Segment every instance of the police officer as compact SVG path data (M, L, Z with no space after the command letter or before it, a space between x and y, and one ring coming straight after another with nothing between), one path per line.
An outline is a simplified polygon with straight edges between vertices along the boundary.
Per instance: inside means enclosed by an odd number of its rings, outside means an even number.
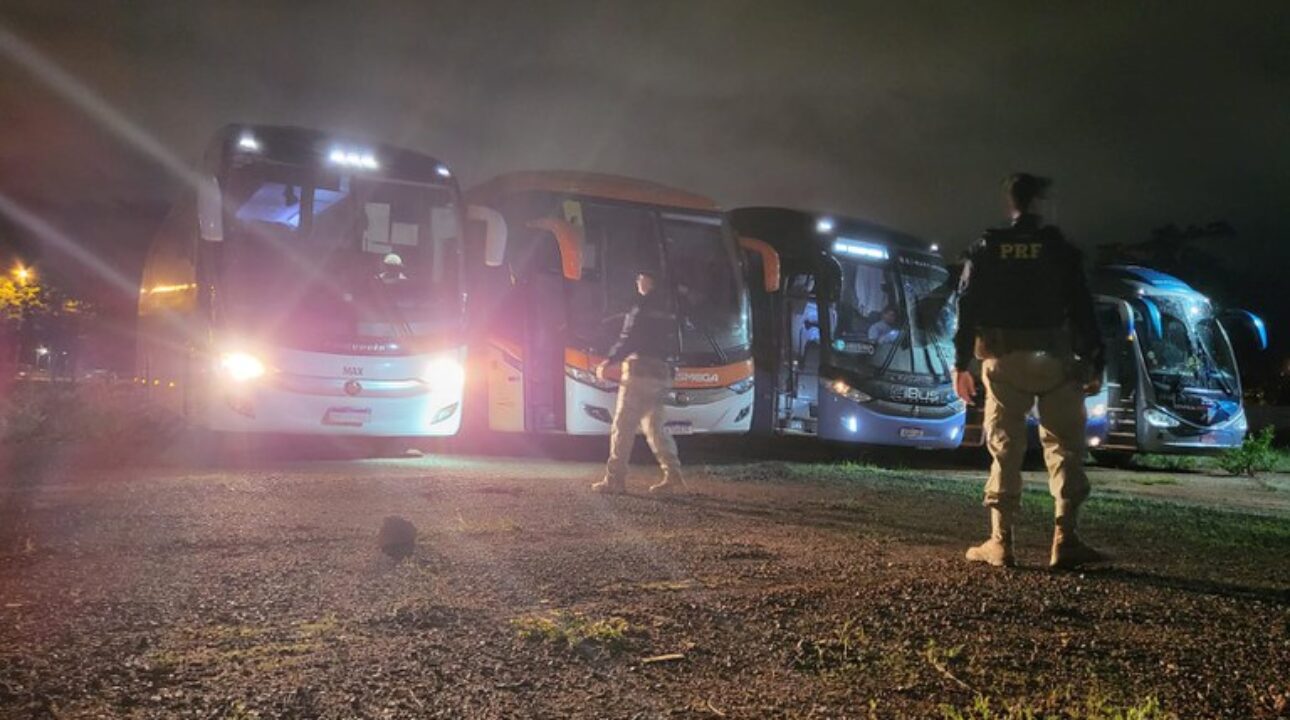
M1055 226L1045 224L1030 208L1044 196L1050 180L1019 172L1005 180L1004 193L1012 220L1011 227L989 230L968 252L960 282L954 383L957 395L971 404L976 393L975 380L967 368L974 355L982 361L982 375L987 393L984 424L986 440L993 462L985 490L985 505L990 509L992 529L989 540L967 550L967 560L999 566L1014 565L1013 525L1019 510L1023 482L1021 472L1027 441L1027 413L1038 403L1040 435L1055 505L1055 528L1049 566L1063 569L1105 558L1080 540L1076 530L1079 508L1090 492L1083 464L1086 420L1084 397L1100 390L1105 353L1095 320L1092 298L1083 272L1082 255Z
M643 271L635 278L639 298L624 320L620 338L610 351L607 360L597 367L597 376L603 378L610 363L621 363L622 370L610 440L610 452L604 479L593 485L593 489L605 493L624 493L630 456L638 428L642 430L663 472L663 481L649 488L652 493L662 494L685 488L675 439L665 429L665 399L672 385L673 370L668 361L669 349L676 345L677 317L665 306L666 298L655 290L657 279L651 272Z

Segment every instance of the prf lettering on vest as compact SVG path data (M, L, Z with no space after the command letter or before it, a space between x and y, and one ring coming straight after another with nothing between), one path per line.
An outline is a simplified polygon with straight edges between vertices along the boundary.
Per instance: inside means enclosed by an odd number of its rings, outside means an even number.
M1025 259L1030 260L1037 259L1041 251L1042 243L1002 243L1000 246L1000 259Z

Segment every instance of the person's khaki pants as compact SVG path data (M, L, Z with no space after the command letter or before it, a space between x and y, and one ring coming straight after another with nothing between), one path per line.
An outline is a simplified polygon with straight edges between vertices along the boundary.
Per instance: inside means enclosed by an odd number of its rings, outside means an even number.
M1084 467L1086 420L1083 388L1071 378L1069 361L1043 352L1014 352L982 361L982 374L987 391L984 426L987 446L994 460L985 490L985 505L1013 515L1019 509L1023 482L1021 472L1027 447L1027 413L1038 403L1041 442L1048 471L1050 492L1057 502L1058 516L1074 510L1089 495L1089 484Z
M629 360L618 392L616 408L610 436L610 452L606 470L606 479L614 485L625 484L630 457L638 429L643 432L651 449L663 471L665 482L682 482L681 467L675 440L665 429L665 399L671 387L670 379L632 373Z

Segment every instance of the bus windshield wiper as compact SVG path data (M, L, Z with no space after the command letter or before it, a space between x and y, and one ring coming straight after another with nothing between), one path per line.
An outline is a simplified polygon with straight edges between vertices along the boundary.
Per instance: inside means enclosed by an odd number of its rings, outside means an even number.
M705 322L700 321L696 323L694 316L689 312L688 307L682 314L683 321L691 328L700 332L710 345L719 361L723 365L728 364L728 355L717 341Z

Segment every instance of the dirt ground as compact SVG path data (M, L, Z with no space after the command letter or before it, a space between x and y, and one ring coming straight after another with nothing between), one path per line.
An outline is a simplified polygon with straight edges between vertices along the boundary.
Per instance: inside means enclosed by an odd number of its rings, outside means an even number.
M659 500L642 492L654 473L639 466L630 497L603 497L586 491L599 472L591 462L435 456L393 460L263 461L225 470L94 468L49 461L9 472L0 482L0 717L210 718L297 717L609 718L946 717L1027 717L1285 717L1290 699L1290 521L1284 477L1252 483L1183 477L1146 483L1105 473L1087 513L1086 536L1116 558L1107 567L1060 574L1045 570L1051 504L1041 489L1027 495L1019 545L1023 567L1004 571L965 564L962 550L985 531L977 470L888 470L868 465L770 462L692 466L689 495ZM405 517L419 532L411 554L398 560L377 549L377 532L386 516Z

